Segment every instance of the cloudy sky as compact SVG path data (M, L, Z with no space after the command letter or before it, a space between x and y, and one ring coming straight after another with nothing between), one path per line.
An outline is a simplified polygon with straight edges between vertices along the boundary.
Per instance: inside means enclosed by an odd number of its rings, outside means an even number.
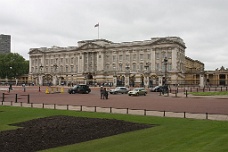
M186 45L186 55L192 59L202 61L205 65L205 70L214 70L223 66L228 69L228 0L0 0L0 34L11 35L11 52L18 53L28 60L28 53L30 48L59 46L63 47L72 46L77 46L77 42L83 40L98 39L98 29L93 26L99 22L99 37L114 42L126 42L148 40L154 37L179 36L183 39Z

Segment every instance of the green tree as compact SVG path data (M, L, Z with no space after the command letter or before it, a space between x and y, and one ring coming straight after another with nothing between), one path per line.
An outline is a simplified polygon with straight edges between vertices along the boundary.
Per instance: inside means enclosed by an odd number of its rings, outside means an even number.
M17 53L9 53L7 54L0 54L0 76L3 80L5 78L10 78L8 79L19 77L25 74L28 74L29 70L29 61L26 61L22 56Z

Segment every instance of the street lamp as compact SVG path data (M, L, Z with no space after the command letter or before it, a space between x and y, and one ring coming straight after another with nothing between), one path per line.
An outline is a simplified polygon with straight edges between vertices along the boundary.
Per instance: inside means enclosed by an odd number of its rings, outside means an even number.
M116 67L113 67L113 72L114 70L113 77L113 85L116 86L117 86L117 78L116 71Z
M166 93L168 94L169 93L168 89L167 80L167 64L168 60L166 56L164 59L165 71L165 78L164 83L163 94Z
M166 86L167 80L167 64L168 60L166 56L164 59L165 71L165 78L164 83Z

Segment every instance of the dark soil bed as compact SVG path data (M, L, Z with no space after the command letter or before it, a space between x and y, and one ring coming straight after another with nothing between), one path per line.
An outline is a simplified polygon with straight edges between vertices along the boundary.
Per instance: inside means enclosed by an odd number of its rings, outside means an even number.
M0 152L29 152L47 149L50 148L67 145L78 143L91 140L109 136L115 135L126 132L152 127L152 125L139 124L123 121L111 119L106 119L88 118L68 116L54 116L50 117L42 118L21 123L13 124L11 125L22 127L15 130L5 131L0 132Z

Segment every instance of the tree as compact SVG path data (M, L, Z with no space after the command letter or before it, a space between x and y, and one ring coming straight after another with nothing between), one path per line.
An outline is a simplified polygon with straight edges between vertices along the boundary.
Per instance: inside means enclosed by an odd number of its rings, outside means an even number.
M9 53L7 54L0 54L0 78L5 79L3 78L8 78L10 79L19 77L25 74L28 74L29 70L29 61L26 61L22 56L17 53Z

